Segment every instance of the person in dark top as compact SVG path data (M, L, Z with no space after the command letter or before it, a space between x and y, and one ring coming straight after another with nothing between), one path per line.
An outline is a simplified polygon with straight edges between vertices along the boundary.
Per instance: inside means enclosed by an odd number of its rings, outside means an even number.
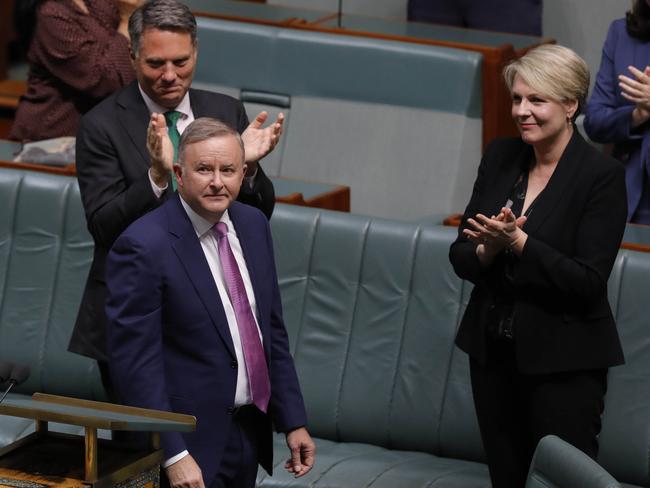
M613 156L623 162L626 172L626 182L628 201L628 222L650 225L650 5L647 0L636 0L625 19L616 19L610 26L603 48L601 62L593 92L586 109L584 127L589 137L596 142L614 144Z
M542 0L409 0L407 7L407 17L409 21L416 21L495 31L538 36L542 36Z
M129 15L144 0L33 0L21 2L19 8L23 15L18 15L16 19L28 40L22 40L29 45L28 55L29 69L26 94L21 98L9 139L23 141L33 141L64 136L75 136L81 116L104 98L134 80L134 73L129 54L127 24Z
M608 367L624 363L623 354L607 295L607 282L625 229L626 205L624 170L620 162L598 151L582 138L573 124L590 86L587 64L567 47L544 44L507 66L504 75L512 96L512 115L519 129L520 138L495 140L486 150L456 240L450 248L450 260L458 276L475 284L456 338L457 346L469 354L471 381L476 410L493 488L523 488L535 447L542 436L554 434L596 458Z

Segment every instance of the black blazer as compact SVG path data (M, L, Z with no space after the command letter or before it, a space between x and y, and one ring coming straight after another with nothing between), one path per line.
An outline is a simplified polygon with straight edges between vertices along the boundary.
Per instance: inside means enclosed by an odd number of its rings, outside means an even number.
M540 195L523 228L529 236L514 273L515 348L518 370L523 373L544 373L608 367L624 362L616 327L607 298L607 282L624 232L626 217L626 195L623 165L601 153L585 142L576 129L546 187ZM471 199L465 211L457 239L450 248L450 260L458 276L475 284L456 338L456 344L481 363L485 363L487 310L493 303L497 274L489 267L482 270L475 252L476 246L462 235L467 218L479 213L495 215L505 204L516 179L533 157L533 148L517 138L497 140L487 148L479 168Z
M106 297L104 270L107 253L117 238L132 222L161 204L172 192L168 189L159 200L154 194L148 176L150 161L146 145L146 134L150 116L136 81L101 102L82 118L76 141L76 169L89 230L95 242L94 257L69 347L70 351L102 360L106 360L106 318L104 309ZM215 117L242 133L248 125L248 118L241 102L223 94L191 89L189 93L191 106L195 117ZM258 207L269 219L275 203L273 184L259 167L253 188L243 185L237 200Z

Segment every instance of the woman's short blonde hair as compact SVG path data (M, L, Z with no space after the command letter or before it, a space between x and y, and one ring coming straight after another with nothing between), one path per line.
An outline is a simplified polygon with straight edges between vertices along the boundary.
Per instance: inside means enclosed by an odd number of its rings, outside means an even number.
M558 45L546 44L531 50L526 54L508 64L503 71L504 78L508 88L511 92L515 77L518 74L531 88L539 93L557 101L564 102L577 100L580 107L584 106L588 93L590 78L589 70L586 62L571 49Z

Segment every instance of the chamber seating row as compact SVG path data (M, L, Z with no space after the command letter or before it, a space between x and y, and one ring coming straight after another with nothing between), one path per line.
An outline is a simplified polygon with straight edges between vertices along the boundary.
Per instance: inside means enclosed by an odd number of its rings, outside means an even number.
M262 162L270 175L322 181L351 186L351 212L408 220L436 213L448 213L463 207L471 189L481 152L481 55L473 52L441 47L315 32L199 17L199 59L195 77L195 86L221 91L242 98L251 117L263 108L273 115L282 110L287 116L285 135L272 155Z
M258 486L332 487L458 486L486 488L488 478L471 395L467 356L454 347L454 336L471 288L455 276L446 257L456 230L440 225L422 225L279 204L271 221L287 328L310 418L310 430L317 439L319 462L309 475L296 481L283 472L283 439L277 437L278 468L274 477L259 473ZM0 167L0 283L0 359L30 364L32 375L16 392L25 395L38 391L90 399L105 399L94 362L66 351L92 254L92 239L86 231L76 178ZM615 477L631 486L650 486L650 332L647 309L650 284L650 253L620 250L609 284L610 301L618 324L627 363L610 371L601 438L600 463ZM0 417L0 447L34 429L28 421ZM536 473L549 472L545 464ZM561 466L554 475L563 477Z

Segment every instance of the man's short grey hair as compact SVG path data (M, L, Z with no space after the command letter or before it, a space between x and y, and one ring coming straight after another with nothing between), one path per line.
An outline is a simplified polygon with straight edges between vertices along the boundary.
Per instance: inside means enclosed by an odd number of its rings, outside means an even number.
M144 31L148 29L155 29L189 34L191 39L192 45L196 46L197 32L197 26L195 17L187 6L176 0L149 0L133 12L129 20L128 27L132 52L134 56L138 55L141 44L141 39Z
M183 166L184 162L185 152L187 146L213 138L217 138L227 136L231 136L236 139L241 149L242 157L242 165L245 161L244 154L244 145L241 137L239 133L231 127L218 119L206 117L202 117L194 120L184 131L179 141L178 154L178 164Z

